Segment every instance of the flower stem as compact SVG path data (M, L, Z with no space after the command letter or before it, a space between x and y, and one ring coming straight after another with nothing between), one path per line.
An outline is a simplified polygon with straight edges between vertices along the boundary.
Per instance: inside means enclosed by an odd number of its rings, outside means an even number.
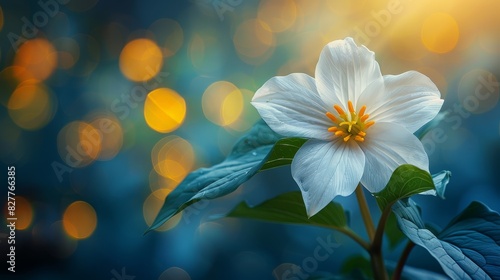
M370 245L358 235L349 228L335 228L335 230L337 230L342 233L348 236L352 239L367 251L371 250L370 249Z
M385 226L388 218L391 212L391 206L387 206L384 210L380 218L374 238L370 248L370 252L372 268L376 279L389 279L382 254L382 244Z
M358 185L355 191L359 206L361 214L362 215L366 230L368 234L370 241L374 240L375 233L375 229L368 206L366 200L361 184L358 184Z
M392 278L394 280L398 280L401 278L401 274L403 270L405 264L408 258L411 251L415 245L416 244L411 241L409 241L405 247L398 262Z

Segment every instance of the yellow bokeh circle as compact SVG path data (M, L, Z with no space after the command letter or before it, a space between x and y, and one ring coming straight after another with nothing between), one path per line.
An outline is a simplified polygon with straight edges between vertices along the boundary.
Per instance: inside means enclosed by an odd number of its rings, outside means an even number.
M97 216L95 211L93 207L89 204L83 201L76 201L69 205L66 209L63 215L63 224L65 232L71 237L78 239L84 239L89 237L94 231L97 225Z
M276 42L274 34L266 23L258 19L250 19L240 24L236 29L233 38L233 43L240 58L248 64L257 65L266 60L273 53Z
M143 205L143 214L145 221L148 226L151 226L154 220L162 206L166 196L169 193L166 193L162 190L158 190L149 195L146 199ZM160 231L166 231L171 229L175 227L180 221L182 217L182 212L175 215L161 226L155 230Z
M54 47L47 39L36 39L28 40L19 47L14 58L14 66L18 66L15 70L14 76L20 81L31 80L40 82L47 79L54 71L57 66L57 53Z
M285 31L291 27L294 23L296 19L297 15L297 7L294 0L262 0L259 5L258 12L258 17L261 21L267 23L266 27L273 32L281 32Z
M459 33L459 28L458 24L454 18L450 14L440 12L432 14L426 18L422 26L421 34L421 38L424 45L429 51L436 53L446 53L452 51L456 46L458 42L460 34Z
M186 103L183 97L173 90L168 88L160 88L152 91L147 96L144 107L144 116L147 124L156 131L163 133L171 132L175 130L183 123L186 113Z
M47 88L40 84L33 84L26 82L19 85L14 91L10 97L7 105L9 112L9 114L14 123L20 127L27 130L36 130L41 128L47 124L54 116L56 107L56 103L54 100L54 96L49 92Z
M207 119L216 124L222 126L227 126L237 121L241 114L244 106L243 101L243 96L239 88L227 81L219 81L211 84L205 91L202 97L202 109Z
M86 166L93 162L99 157L102 147L102 137L100 132L97 128L90 124L85 122L76 121L68 124L60 130L57 139L57 145L59 154L62 160L69 166L78 168Z
M16 196L14 201L6 202L4 211L6 217L11 218L15 218L17 219L15 223L16 227L16 230L24 230L28 228L31 224L33 219L33 209L31 203L25 198L21 196ZM14 216L11 217L9 207L13 207L11 206L15 206Z
M159 175L177 182L181 182L193 168L195 161L195 154L192 145L184 139L177 136L171 135L160 140L153 148L151 153L152 159L152 164L155 170Z
M148 39L136 39L127 43L121 52L119 60L120 69L127 78L133 81L146 81L156 76L163 65L163 58L161 49L157 45L156 43Z

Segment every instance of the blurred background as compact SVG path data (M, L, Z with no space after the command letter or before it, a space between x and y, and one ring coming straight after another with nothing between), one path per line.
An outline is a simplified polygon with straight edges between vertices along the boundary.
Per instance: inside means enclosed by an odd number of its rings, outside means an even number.
M410 70L417 70L429 76L437 85L445 99L443 110L449 112L441 124L422 140L431 160L431 173L449 169L453 175L444 200L425 196L416 198L427 220L442 227L473 200L479 200L500 211L500 110L498 105L500 70L500 3L495 0L465 1L396 0L374 1L237 0L139 1L69 0L11 1L1 0L0 5L0 156L3 178L7 177L7 165L16 167L16 274L7 272L7 227L0 228L2 279L301 279L320 271L338 272L347 256L362 249L344 236L324 229L272 224L247 220L229 219L213 220L214 215L223 214L243 200L256 204L286 191L298 190L287 167L260 173L229 196L193 205L154 232L143 236L169 192L192 170L221 162L233 144L260 118L249 102L257 89L272 76L301 72L313 75L320 51L328 42L350 36L375 52L383 74L397 74ZM441 273L440 267L423 249L415 248L410 257L408 265ZM351 226L366 237L354 198L337 198L351 214ZM325 260L314 259L315 248L329 240L338 244ZM403 247L399 246L386 256L391 261L396 261ZM375 218L379 215L374 201L370 199ZM0 196L7 209L5 187Z

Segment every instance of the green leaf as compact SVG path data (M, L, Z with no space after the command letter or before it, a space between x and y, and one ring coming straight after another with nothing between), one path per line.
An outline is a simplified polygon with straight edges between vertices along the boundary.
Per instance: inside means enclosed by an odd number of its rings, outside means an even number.
M383 210L390 206L400 199L412 196L412 195L424 192L435 188L431 175L427 172L412 165L405 164L398 167L393 173L388 183L384 189L378 193L375 193L374 195L381 210Z
M296 153L300 148L307 140L303 138L285 138L279 140L275 145L272 150L264 165L261 167L261 171L285 165L291 164L292 160Z
M238 205L227 215L228 217L247 218L256 219L271 222L320 226L330 228L343 228L347 226L348 220L345 212L343 208L340 204L333 202L330 203L317 214L310 218L307 217L306 209L302 197L301 193L297 191L283 194L262 203L254 207L250 207L245 201Z
M341 267L341 273L345 275L353 275L354 272L361 276L360 279L373 279L373 272L370 260L362 255L357 255L350 257L344 261Z
M244 136L237 142L229 156L223 162L208 168L202 168L190 173L166 198L164 203L157 216L148 231L156 229L176 214L193 203L202 199L212 199L223 196L232 192L258 172L266 161L267 157L274 145L281 137L270 129L265 122L261 121L254 126L249 133Z
M400 228L411 241L426 249L440 264L447 275L453 279L500 279L500 215L480 202L472 202L465 210L449 223L447 227L437 235L425 227L416 204L409 199L398 202L393 206L393 210L397 217Z
M393 249L402 242L406 238L402 231L399 229L396 217L392 212L388 219L384 230L389 242L389 248ZM436 188L419 194L437 195L444 199L444 195L445 189L449 182L451 175L451 171L444 170L440 172L432 175L432 179Z

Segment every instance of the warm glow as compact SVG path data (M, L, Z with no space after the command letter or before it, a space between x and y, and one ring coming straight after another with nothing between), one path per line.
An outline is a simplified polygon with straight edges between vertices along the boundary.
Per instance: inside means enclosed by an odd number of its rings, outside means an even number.
M151 154L152 158L152 163L156 172L162 176L178 182L182 181L185 177L193 168L195 161L195 156L193 148L189 142L177 136L167 136L159 141L154 147Z
M79 239L84 239L90 236L94 231L96 227L97 223L97 218L96 213L93 207L89 204L83 201L76 201L67 207L64 213L63 218L63 225L65 230L68 235L74 238Z
M56 103L53 99L53 95L49 92L47 88L40 84L23 83L16 88L9 99L8 104L9 114L14 123L16 123L21 128L29 130L36 130L41 128L47 124L52 118L55 112Z
M161 88L151 91L148 95L144 107L144 116L147 123L153 130L163 133L167 133L175 130L183 123L186 113L186 104L184 98L172 89L165 88Z
M273 32L282 32L288 29L292 26L295 21L297 14L297 8L294 0L261 0L258 11L258 18L267 24L266 26Z
M100 144L101 148L97 158L100 160L109 160L113 158L117 155L121 148L123 143L123 131L119 120L114 117L110 116L101 116L94 119L90 122L91 127L92 127L98 131L101 138Z
M266 60L273 52L275 44L275 39L274 34L270 31L271 29L267 24L257 19L252 19L244 22L239 25L236 30L233 38L233 42L237 52L241 59L250 64L258 64Z
M221 126L228 126L238 120L243 110L243 97L241 91L232 83L225 81L219 81L210 85L205 91L202 97L202 106L205 116L212 122Z
M260 116L255 108L251 104L252 97L254 96L254 92L246 89L240 89L243 99L243 109L241 114L239 118L234 122L226 127L233 131L243 132L248 130L260 119Z
M166 196L169 193L166 193L162 190L158 190L148 196L143 205L143 214L145 221L148 226L151 226L155 218L162 206ZM171 229L175 227L180 221L182 217L182 211L174 216L166 222L160 227L155 230L160 231L166 231Z
M45 39L34 39L27 41L20 46L14 58L14 66L19 66L19 68L15 68L15 77L20 81L30 80L41 81L46 80L54 71L57 65L57 52L49 41Z
M25 198L21 196L16 196L14 201L10 201L15 203L15 216L9 216L8 206L13 206L8 203L5 204L5 216L8 217L16 218L16 230L24 230L28 228L31 224L33 219L33 209L30 202Z
M152 194L153 192L158 198L162 199L163 198L176 187L180 183L170 178L164 177L157 173L155 169L154 169L150 171L149 179L149 183ZM159 192L155 192L159 190L161 191Z
M68 124L60 130L57 139L58 152L62 160L64 160L66 164L72 167L83 167L91 163L97 159L100 154L102 147L102 139L101 134L97 128L90 124L85 122L76 121Z
M62 69L70 69L76 64L80 57L80 48L78 44L74 39L67 37L63 37L55 40L53 42L58 51L58 67Z
M434 13L426 18L423 24L421 34L422 41L425 47L430 51L437 53L446 53L452 51L455 47L459 39L459 29L458 25L456 21L451 15L444 13Z
M119 61L120 63L120 68L123 74L129 79L133 81L146 81L156 76L163 65L163 59L162 52L155 42L148 39L136 39L126 44L121 53Z

